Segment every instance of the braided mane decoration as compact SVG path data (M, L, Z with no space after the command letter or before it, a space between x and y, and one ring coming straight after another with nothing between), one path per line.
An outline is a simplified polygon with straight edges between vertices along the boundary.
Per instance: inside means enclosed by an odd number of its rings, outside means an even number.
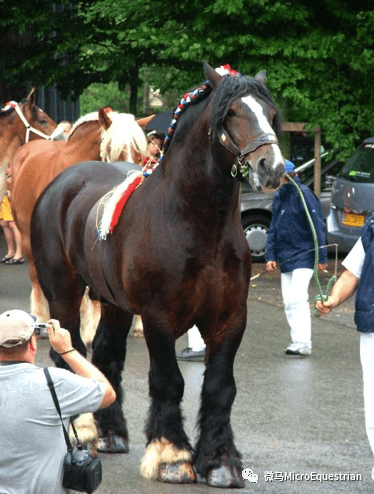
M213 102L213 113L212 127L217 133L221 130L230 105L234 99L250 94L264 101L275 110L275 114L273 122L275 133L279 135L281 128L281 116L271 95L266 86L250 76L245 76L231 69L227 70L228 66L224 66L222 71L215 69L223 76L223 80L219 86ZM207 80L198 88L184 95L179 104L174 111L173 118L164 141L162 152L157 164L161 163L165 154L169 147L172 140L179 116L186 108L192 104L197 103L209 95L212 90L209 80ZM144 176L148 176L147 172L143 172Z
M163 144L162 153L158 161L159 164L163 159L163 157L170 145L178 119L181 113L189 106L197 103L209 95L212 90L211 86L209 81L207 80L199 87L184 95L179 104L174 110L173 117Z

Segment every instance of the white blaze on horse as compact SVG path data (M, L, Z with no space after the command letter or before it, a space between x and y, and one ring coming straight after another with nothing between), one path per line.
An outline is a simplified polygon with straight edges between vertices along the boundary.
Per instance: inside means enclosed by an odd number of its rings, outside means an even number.
M86 356L86 349L80 335L80 305L87 284L95 293L101 304L101 319L94 339L92 361L106 375L116 391L117 399L110 407L95 413L100 440L99 448L107 452L128 452L128 434L122 406L123 391L121 380L125 360L127 339L134 314L141 314L150 361L149 380L150 407L146 427L146 451L141 467L143 476L165 482L192 483L199 477L209 485L222 488L243 487L241 455L236 448L230 421L231 410L235 397L234 360L247 323L247 302L251 268L251 254L241 225L239 204L242 174L253 168L253 178L265 186L278 187L285 170L284 161L279 150L275 130L280 130L280 115L268 90L262 82L263 76L222 76L205 63L206 82L181 100L167 136L163 157L154 171L129 197L122 211L109 224L109 231L98 237L98 218L102 218L106 197L126 180L133 164L88 162L67 168L44 190L33 212L31 223L31 242L40 284L49 303L51 313L71 334L74 348ZM181 406L185 384L175 356L175 341L196 323L206 344L206 367L201 395L196 444L193 448L183 427ZM62 358L51 349L51 356L58 366L66 366Z

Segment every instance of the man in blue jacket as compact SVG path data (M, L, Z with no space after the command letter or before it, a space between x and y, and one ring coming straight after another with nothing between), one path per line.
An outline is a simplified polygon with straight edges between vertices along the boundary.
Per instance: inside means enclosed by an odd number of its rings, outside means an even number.
M291 338L292 342L285 351L286 354L307 356L311 354L312 349L311 334L311 317L308 299L308 290L314 267L315 259L315 246L311 229L300 195L294 184L284 177L281 188L275 192L273 200L272 217L269 230L265 258L267 262L267 271L274 271L279 264L281 272L281 287L286 316L291 330ZM316 231L319 247L326 245L325 225L319 200L311 190L302 184L294 171L295 165L286 159L286 173L295 180L302 192ZM327 248L319 248L318 253L319 257L318 270L324 270L327 265Z

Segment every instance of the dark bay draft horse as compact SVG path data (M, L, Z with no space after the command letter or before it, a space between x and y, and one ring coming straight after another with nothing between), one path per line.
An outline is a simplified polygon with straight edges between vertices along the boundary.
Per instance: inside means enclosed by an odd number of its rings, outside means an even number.
M243 487L241 458L235 446L230 421L231 409L236 393L233 364L247 321L247 300L251 266L250 252L241 226L239 200L241 184L238 177L245 167L250 166L264 186L278 186L285 169L273 127L278 128L280 117L268 90L258 77L221 75L204 63L206 82L181 100L179 117L160 164L130 198L113 233L99 241L97 231L108 192L127 178L122 163L81 163L61 173L45 190L34 209L31 227L32 247L40 283L50 306L51 316L60 320L62 326L71 332L74 347L86 355L86 351L79 335L79 307L86 283L99 295L102 305L102 314L93 344L93 363L103 371L115 388L118 398L111 407L96 413L100 436L109 445L127 444L127 429L121 406L123 396L121 378L126 352L126 340L134 314L141 314L144 326L144 334L150 357L149 390L151 403L146 428L147 449L140 468L143 476L168 482L193 483L197 477L209 485L223 487ZM196 447L192 447L183 428L180 405L185 385L175 357L175 341L196 323L206 343L206 368L202 390ZM51 350L51 355L58 366L65 366L63 359ZM240 174L233 178L237 166Z

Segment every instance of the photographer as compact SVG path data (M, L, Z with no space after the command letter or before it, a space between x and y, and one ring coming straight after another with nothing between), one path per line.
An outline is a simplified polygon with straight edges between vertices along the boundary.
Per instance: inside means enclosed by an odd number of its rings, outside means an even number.
M21 310L10 310L0 315L0 435L1 439L0 458L0 494L61 494L69 492L62 486L63 463L66 452L66 445L60 421L42 368L34 365L37 349L36 323L34 317ZM100 408L105 408L112 404L116 397L115 393L109 382L101 372L72 347L70 332L61 328L57 320L50 320L47 329L51 346L65 361L75 373L54 367L49 369L58 397L65 426L68 427L70 417L87 412L94 412Z

